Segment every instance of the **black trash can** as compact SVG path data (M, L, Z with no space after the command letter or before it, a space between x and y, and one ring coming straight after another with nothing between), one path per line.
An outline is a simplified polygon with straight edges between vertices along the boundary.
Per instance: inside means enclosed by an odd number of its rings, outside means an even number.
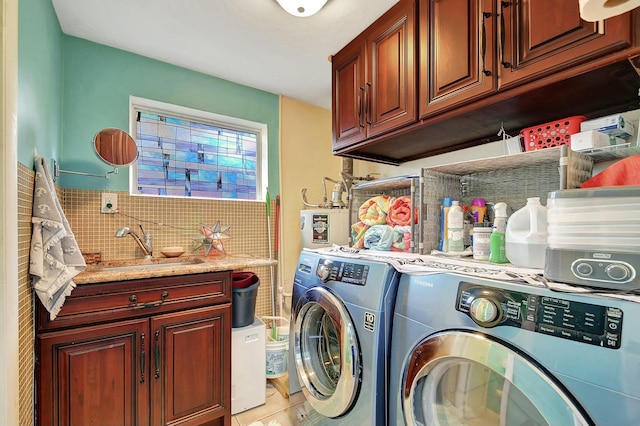
M255 273L249 272L237 272L232 274L232 328L244 327L250 325L254 322L257 293L260 282L258 277Z

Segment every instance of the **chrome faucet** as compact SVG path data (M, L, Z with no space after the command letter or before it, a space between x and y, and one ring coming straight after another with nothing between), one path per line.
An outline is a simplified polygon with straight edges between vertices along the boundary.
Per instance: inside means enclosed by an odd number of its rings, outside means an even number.
M145 255L145 258L149 259L152 258L153 251L152 246L152 235L149 233L145 233L140 225L142 231L145 238L145 242L143 242L139 236L135 232L131 231L129 227L124 227L119 229L115 234L115 238L121 238L131 235L142 250Z

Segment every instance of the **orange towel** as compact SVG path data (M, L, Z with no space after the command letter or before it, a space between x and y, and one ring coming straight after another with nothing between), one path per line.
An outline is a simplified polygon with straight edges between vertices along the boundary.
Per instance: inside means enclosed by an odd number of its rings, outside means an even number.
M608 186L621 186L640 185L640 154L631 156L616 162L588 180L581 184L581 188L588 188Z
M411 196L401 196L394 199L390 206L388 213L386 217L386 223L392 226L396 225L403 226L407 226L411 225ZM415 217L415 223L417 223L417 214Z

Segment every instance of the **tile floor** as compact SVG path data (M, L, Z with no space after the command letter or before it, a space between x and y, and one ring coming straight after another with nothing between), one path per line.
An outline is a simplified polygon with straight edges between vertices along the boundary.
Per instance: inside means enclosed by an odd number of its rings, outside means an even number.
M266 426L272 421L276 421L280 426L298 426L302 425L306 426L312 423L307 415L309 407L304 398L303 394L300 392L291 395L289 399L284 397L271 385L267 383L266 394L266 403L249 410L237 414L232 417L232 426L247 426L253 422L260 421Z

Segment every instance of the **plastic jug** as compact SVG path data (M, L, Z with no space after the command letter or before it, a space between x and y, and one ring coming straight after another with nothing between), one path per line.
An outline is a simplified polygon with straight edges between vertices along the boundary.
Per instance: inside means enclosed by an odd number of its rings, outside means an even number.
M513 213L509 219L506 229L506 257L513 264L518 266L543 269L545 265L545 253L547 245L547 208L541 204L539 197L527 198L527 204L522 208Z

